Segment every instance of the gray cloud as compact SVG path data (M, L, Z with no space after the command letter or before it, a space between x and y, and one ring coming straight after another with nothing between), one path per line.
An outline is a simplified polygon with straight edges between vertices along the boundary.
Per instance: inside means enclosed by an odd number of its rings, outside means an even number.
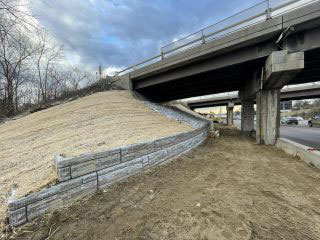
M95 66L102 64L104 67L113 66L117 67L130 65L159 53L160 47L172 41L174 38L188 34L217 21L251 5L257 2L257 0L242 0L232 1L210 0L111 0L52 0L45 2L40 0L32 7L33 11L40 21L55 37L58 41L64 45L67 52L79 55L81 59L81 63L91 66Z

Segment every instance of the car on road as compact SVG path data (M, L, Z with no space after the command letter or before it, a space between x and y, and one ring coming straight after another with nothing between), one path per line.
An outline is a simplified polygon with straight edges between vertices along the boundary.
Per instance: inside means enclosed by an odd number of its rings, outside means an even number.
M286 120L286 124L290 125L293 124L298 125L298 119L294 117L291 117Z
M281 124L286 124L286 123L288 119L289 118L282 118L280 121Z
M297 117L296 117L298 121L304 121L303 117L299 116Z
M308 125L310 127L311 127L315 126L320 127L320 116L316 116L314 117L310 119L309 118Z

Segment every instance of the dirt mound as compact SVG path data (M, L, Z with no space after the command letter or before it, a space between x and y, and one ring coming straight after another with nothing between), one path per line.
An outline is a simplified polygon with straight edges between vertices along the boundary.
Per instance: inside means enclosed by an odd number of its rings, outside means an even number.
M19 118L0 125L0 219L5 217L7 194L14 185L16 189L15 196L20 198L31 191L35 191L54 181L56 177L53 161L53 155L62 154L68 156L76 156L85 153L103 151L113 148L171 135L181 132L191 130L191 127L176 121L170 120L146 107L144 103L133 98L128 91L110 91L95 94L85 97Z

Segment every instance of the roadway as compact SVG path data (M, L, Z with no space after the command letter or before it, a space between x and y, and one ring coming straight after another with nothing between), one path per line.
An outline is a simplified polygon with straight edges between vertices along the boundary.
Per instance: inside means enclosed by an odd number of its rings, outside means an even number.
M320 149L320 128L314 127L309 127L304 125L300 126L292 125L281 125L280 130L280 137L285 138L290 140L316 149ZM234 124L237 128L240 128L241 124L241 120L236 120L235 119Z
M280 137L288 139L293 141L313 148L320 149L320 128L303 126L282 125L280 128Z

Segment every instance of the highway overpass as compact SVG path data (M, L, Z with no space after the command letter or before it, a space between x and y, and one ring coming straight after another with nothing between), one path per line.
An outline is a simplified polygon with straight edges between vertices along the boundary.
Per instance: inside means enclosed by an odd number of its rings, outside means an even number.
M222 106L227 106L229 102L233 102L236 105L241 105L241 100L239 99L238 92L233 92L229 94L224 94L224 96L220 96L220 93L218 96L212 95L214 96L203 97L193 100L194 99L186 100L182 100L182 102L186 103L191 109L202 108ZM316 83L311 85L294 86L286 87L281 90L280 97L281 101L300 100L307 99L320 98L320 83Z
M121 73L121 85L152 101L160 102L224 92L239 91L239 97L243 106L242 129L243 133L251 133L253 129L253 103L257 102L257 128L256 135L257 143L274 144L279 134L280 102L280 89L285 85L313 82L318 80L320 76L320 1L289 1L279 1L279 4L270 8L270 1L266 0L254 6L250 10L257 8L257 14L245 19L239 19L238 23L226 25L225 21L220 22L162 48L159 55L127 69ZM262 8L266 3L266 9Z

